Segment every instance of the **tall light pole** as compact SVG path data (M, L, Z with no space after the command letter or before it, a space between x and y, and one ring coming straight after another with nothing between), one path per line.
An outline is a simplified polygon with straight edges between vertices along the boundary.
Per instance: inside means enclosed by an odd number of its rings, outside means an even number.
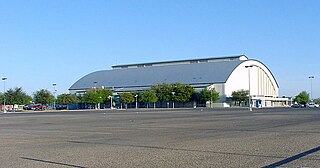
M53 85L53 87L54 91L53 89L54 96L53 109L56 109L55 102L56 104L56 99L55 101L56 97L56 90L57 92L56 87L56 83L51 84Z
M175 92L172 92L173 98L172 97L173 103L173 108L175 108L175 104L174 99Z
M312 92L313 88L312 87L312 79L314 79L314 76L310 76L308 77L311 81L311 91L310 89L311 97L311 101L313 101Z
M137 102L138 95L133 96L135 97L136 101L136 110L138 107L138 100Z
M6 109L5 100L6 102L5 95L5 82L7 79L7 77L2 77L2 79L4 82L4 90L3 94L4 100L3 99L4 104L3 102L4 106L3 107L3 112L6 113Z
M94 83L94 87L93 87L96 93L97 83L96 81L92 82Z
M96 88L97 85L97 82L96 81L92 82L94 83L94 88L93 86L94 90L95 95L96 93L97 88L96 90L97 86ZM97 108L98 104L95 104L95 109L98 109L98 106Z
M110 109L112 109L112 102L113 104L112 100L112 96L111 95L107 97L110 99Z
M251 88L250 84L251 86L250 75L250 68L254 67L252 66L254 65L248 65L250 66L245 66L245 68L248 68L248 74L249 88L249 111L252 111L251 94Z
M212 88L210 88L210 108L212 108Z

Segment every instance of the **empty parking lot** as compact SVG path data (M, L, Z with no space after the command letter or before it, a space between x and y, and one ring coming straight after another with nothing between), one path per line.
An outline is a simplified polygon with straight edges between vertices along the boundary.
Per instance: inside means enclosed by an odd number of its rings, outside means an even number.
M0 167L275 167L279 166L286 167L320 167L320 109L298 109L286 108L264 109L255 109L251 113L246 109L232 109L175 109L147 110L143 109L133 110L115 110L52 112L22 113L0 113Z

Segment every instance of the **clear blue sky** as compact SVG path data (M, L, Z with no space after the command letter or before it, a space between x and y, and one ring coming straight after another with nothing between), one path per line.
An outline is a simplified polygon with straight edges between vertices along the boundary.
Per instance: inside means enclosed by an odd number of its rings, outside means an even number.
M0 0L0 75L8 78L5 84L7 88L21 87L29 94L41 89L53 90L52 84L57 83L58 94L67 93L70 86L84 75L99 70L111 69L111 65L199 58L226 56L245 54L250 58L260 60L268 66L277 79L280 86L280 95L293 96L304 90L310 92L311 83L307 76L313 75L313 98L320 97L320 1L316 0L220 0L130 0L126 1L118 0L24 0Z

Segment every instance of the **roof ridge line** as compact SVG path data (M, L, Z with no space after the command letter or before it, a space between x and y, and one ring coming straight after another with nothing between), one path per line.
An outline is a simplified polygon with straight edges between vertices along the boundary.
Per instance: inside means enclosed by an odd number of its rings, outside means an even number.
M219 62L219 60L223 61L227 61L244 60L248 60L248 58L247 56L242 54L243 55L234 56L216 57L203 58L195 59L177 60L172 61L168 61L152 62L146 63L128 64L118 65L112 66L112 69L117 69L136 68L145 67L156 66L162 66L171 65L184 64L199 63L203 63L213 61L211 62L215 61Z

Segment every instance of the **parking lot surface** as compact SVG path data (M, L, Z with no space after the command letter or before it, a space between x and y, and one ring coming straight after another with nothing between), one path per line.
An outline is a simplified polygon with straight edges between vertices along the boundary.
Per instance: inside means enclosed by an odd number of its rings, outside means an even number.
M57 112L0 113L0 167L77 167L319 167L320 163L320 109L285 108L263 109L255 109L251 112L245 109L226 108L228 109L164 109L148 110L144 109L130 110L69 111Z

